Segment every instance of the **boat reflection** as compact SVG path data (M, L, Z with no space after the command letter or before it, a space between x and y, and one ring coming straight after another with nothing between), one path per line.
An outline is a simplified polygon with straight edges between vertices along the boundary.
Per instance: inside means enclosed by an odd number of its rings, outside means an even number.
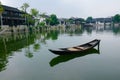
M93 54L100 54L99 49L98 49L92 48L94 49L91 49L83 53L72 54L68 55L61 55L54 58L49 62L50 66L53 67L58 64L64 62L71 60L78 57L82 57L86 55Z

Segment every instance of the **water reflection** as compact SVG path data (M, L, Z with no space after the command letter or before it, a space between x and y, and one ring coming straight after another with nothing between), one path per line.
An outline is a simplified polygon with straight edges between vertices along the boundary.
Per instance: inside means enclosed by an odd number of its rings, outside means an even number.
M75 58L82 57L86 55L93 54L101 54L99 52L99 48L98 50L94 48L92 49L91 49L83 53L74 54L66 55L61 55L56 57L51 60L49 64L50 64L51 68L52 67L60 63L65 62L66 62Z
M1 71L5 70L7 65L9 61L8 60L10 57L14 55L14 52L20 52L22 48L23 49L26 51L24 52L26 57L29 58L35 57L34 56L34 52L36 52L38 50L40 50L41 46L40 44L43 43L41 44L46 44L46 40L50 39L55 40L58 38L58 32L59 34L58 30L52 30L48 31L44 30L40 32L28 33L14 34L0 35L0 71ZM31 46L32 44L32 48ZM32 51L33 49L34 51Z
M33 58L34 56L34 52L35 52L41 49L42 46L40 45L42 44L46 45L47 44L47 40L57 40L59 36L59 35L64 34L68 34L68 36L80 35L78 36L80 36L86 32L89 34L92 34L93 31L98 32L102 32L104 31L114 33L116 35L120 34L120 26L99 26L89 27L75 26L71 26L73 27L68 27L66 28L62 27L54 28L50 29L50 28L41 29L40 31L29 33L14 34L0 35L0 71L1 71L5 70L7 65L9 61L8 62L9 57L13 56L14 52L20 51L21 49L25 49L25 56L28 58ZM53 66L63 61L56 62L55 60L52 60L50 63L51 66ZM79 55L74 55L74 57L72 56L69 57L69 59L73 58L77 57ZM67 61L68 59L64 59ZM32 48L31 46L32 44ZM32 50L34 51L31 51Z
M111 32L116 35L120 34L120 26L112 26L114 25L107 26L103 25L105 26L94 26L92 30L96 31L97 32Z

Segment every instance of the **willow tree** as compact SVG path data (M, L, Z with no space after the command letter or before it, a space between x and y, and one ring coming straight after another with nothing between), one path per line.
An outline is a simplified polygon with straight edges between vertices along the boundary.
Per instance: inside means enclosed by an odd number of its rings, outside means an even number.
M1 28L3 23L2 18L2 14L4 11L4 9L1 2L0 3L0 11L1 23Z
M28 9L30 7L28 3L23 3L23 5L21 7L22 11L25 12L25 25L27 21L26 20L27 18L26 17L27 13L26 15L27 11L27 7Z

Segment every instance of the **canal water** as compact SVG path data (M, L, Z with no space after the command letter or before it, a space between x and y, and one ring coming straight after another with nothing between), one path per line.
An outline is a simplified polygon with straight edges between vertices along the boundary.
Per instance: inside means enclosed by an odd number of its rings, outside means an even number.
M40 32L28 33L14 34L16 35L10 34L4 35L0 35L0 80L120 80L120 27L118 26L112 27L114 26L107 26L87 27L83 27L79 26L76 28L57 29L45 30L41 30ZM67 47L79 45L90 41L94 39L99 39L101 40L99 49L96 47L90 51L86 53L77 55L72 55L62 56L56 55L49 51L48 49L56 49L62 47Z

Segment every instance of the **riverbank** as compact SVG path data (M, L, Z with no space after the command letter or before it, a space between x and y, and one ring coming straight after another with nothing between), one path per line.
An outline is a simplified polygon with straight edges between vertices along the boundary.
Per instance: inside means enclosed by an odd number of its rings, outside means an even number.
M3 28L0 29L0 34L6 34L17 33L28 32L28 27L24 25L22 25L15 27L16 26L10 27L5 25L1 27Z
M80 28L81 26L81 25L67 26L60 25L56 26L45 26L41 27L37 26L38 27L30 26L20 25L22 26L16 26L18 27L12 26L14 27L3 26L0 30L0 34L15 34L20 33L33 32L45 31L54 30L58 30L68 28L74 29L75 28Z

